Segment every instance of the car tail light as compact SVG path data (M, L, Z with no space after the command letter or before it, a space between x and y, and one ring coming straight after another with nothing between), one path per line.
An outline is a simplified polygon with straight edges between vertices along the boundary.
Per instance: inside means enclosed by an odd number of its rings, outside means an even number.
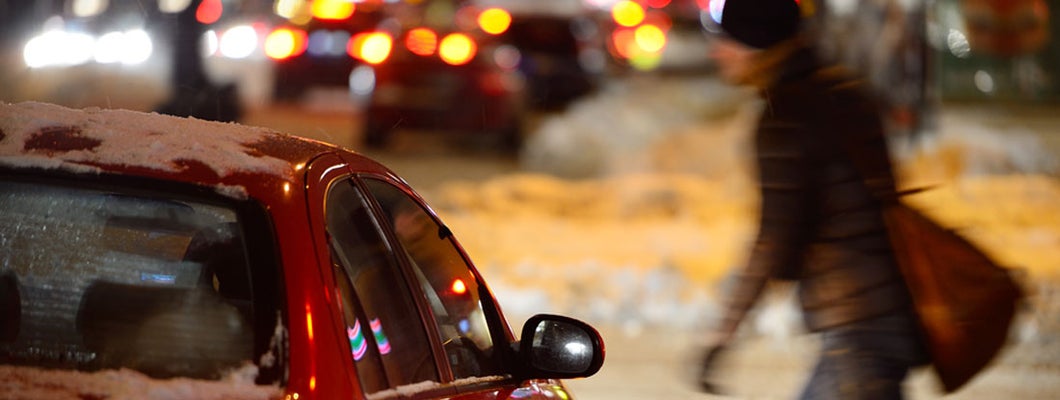
M383 63L389 56L393 47L393 40L390 35L382 32L372 32L368 33L362 33L354 36L348 41L347 52L351 57L362 60L373 65Z
M438 38L435 32L427 28L417 28L410 31L406 37L405 44L409 51L416 55L425 56L431 56L436 52L438 45Z
M196 20L205 25L209 25L215 23L221 18L223 11L222 0L203 0L196 10Z
M477 22L480 28L485 32L494 35L499 35L507 31L510 26L512 19L511 15L506 10L499 8L489 8L480 13Z
M477 51L477 44L467 35L460 33L454 33L446 36L441 40L439 47L439 55L443 61L451 65L462 65L471 61L474 57Z
M293 28L278 28L269 34L265 39L264 48L265 54L270 58L277 60L282 60L301 55L306 51L308 44L308 40L306 32L302 30Z

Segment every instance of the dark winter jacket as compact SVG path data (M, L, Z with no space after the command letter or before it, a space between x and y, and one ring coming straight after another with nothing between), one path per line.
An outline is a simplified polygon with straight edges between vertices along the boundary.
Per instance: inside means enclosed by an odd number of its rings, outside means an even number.
M771 278L798 280L800 300L807 329L815 331L876 317L910 312L910 299L894 260L884 226L879 202L870 191L859 171L866 171L878 192L893 192L894 181L878 108L859 84L837 68L821 68L809 48L797 51L781 65L778 77L761 92L765 105L754 140L761 192L761 216L758 234L747 266L737 274L723 328L733 331Z

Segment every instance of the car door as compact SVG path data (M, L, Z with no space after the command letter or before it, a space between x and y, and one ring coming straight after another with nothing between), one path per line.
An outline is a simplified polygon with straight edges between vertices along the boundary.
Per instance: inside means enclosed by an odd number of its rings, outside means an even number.
M377 177L362 176L359 183L374 201L379 218L408 277L424 314L428 330L442 346L440 369L454 398L471 399L539 398L569 398L557 381L538 381L520 382L513 379L511 354L507 351L511 335L493 297L448 228L406 186Z
M324 282L331 282L337 308L336 332L343 340L348 365L354 366L348 376L367 397L497 399L510 398L547 398L544 392L562 399L562 386L551 380L521 382L514 378L508 348L512 337L492 297L448 230L408 187L387 175L364 174L355 178L345 169L335 169L313 184L327 189L313 190L311 210L322 212L324 246L317 247L331 267Z

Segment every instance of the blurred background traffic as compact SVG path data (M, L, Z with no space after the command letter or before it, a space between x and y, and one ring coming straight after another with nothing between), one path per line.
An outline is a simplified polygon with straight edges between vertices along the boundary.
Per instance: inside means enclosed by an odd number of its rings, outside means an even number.
M517 148L532 131L532 122L543 112L554 112L614 81L634 76L709 73L710 34L722 0L697 0L50 0L33 2L1 0L0 49L4 53L0 89L4 101L43 100L76 107L102 106L161 111L224 120L244 120L249 113L275 105L348 111L359 118L343 145L385 146L396 129L445 130L496 136L496 145ZM993 105L1041 106L1060 101L1060 41L1053 40L1059 27L1049 19L1058 6L1056 0L805 0L802 9L828 56L862 71L881 92L896 132L915 135L932 130L940 102L989 102Z
M500 146L519 146L528 116L540 110L555 111L598 88L604 80L635 71L649 71L663 67L666 59L692 64L705 60L705 47L686 52L667 51L670 33L702 38L698 21L701 5L691 1L658 2L554 0L538 1L496 0L466 1L320 0L62 0L29 2L1 1L4 62L0 88L4 101L41 100L77 107L100 106L162 111L222 120L241 120L250 112L276 104L331 110L344 109L364 117L359 123L360 145L383 146L396 128L480 131L498 136Z

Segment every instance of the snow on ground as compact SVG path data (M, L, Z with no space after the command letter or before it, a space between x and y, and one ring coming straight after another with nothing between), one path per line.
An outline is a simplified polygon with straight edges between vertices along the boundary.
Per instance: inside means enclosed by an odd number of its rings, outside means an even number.
M750 94L707 78L631 80L605 88L601 93L542 123L521 156L525 173L506 175L483 182L447 183L432 194L432 203L456 233L511 315L522 315L542 311L559 312L635 333L649 327L692 328L707 322L716 313L718 289L730 269L742 265L755 228L757 193L750 171L748 139L759 106ZM1016 126L987 129L975 119L943 120L940 130L928 140L894 142L903 186L931 186L935 189L912 197L910 201L983 246L1006 265L1016 268L1034 288L1049 294L1060 282L1060 181L1056 153L1042 147L1035 135ZM788 335L797 331L798 320L783 290L764 305L761 317L747 329L765 335Z

